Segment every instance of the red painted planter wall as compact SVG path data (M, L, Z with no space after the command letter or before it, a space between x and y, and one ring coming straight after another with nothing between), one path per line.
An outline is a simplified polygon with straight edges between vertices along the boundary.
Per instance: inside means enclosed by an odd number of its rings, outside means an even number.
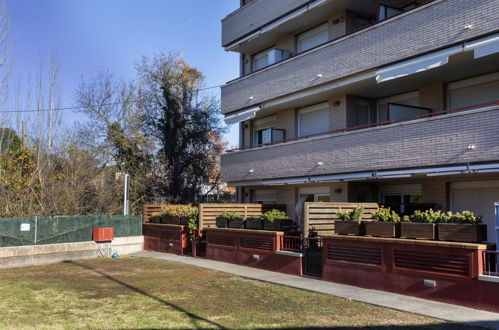
M252 267L294 275L302 275L302 257L283 255L275 253L281 249L280 244L280 236L278 232L261 232L253 231L207 228L207 240L206 255L207 259L230 263Z
M323 279L329 281L372 289L388 291L417 297L476 308L499 312L499 283L486 282L478 280L479 270L481 266L480 250L457 248L400 244L342 239L331 238L324 238L324 247L323 254L324 260ZM429 287L424 285L425 280L435 281L437 287ZM352 252L340 253L345 248Z
M187 244L187 235L184 226L178 225L147 224L143 224L144 246L144 250L151 251L171 253L179 255L183 255Z

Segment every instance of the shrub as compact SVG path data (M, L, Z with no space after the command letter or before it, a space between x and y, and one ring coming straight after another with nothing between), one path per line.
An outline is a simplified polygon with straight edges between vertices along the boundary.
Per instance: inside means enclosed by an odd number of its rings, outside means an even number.
M390 208L381 207L374 212L373 212L372 216L372 220L382 222L399 222L400 220L400 216L395 212L390 209Z
M262 214L261 218L266 221L270 222L274 222L274 221L283 219L287 219L287 216L285 212L280 210L274 209L271 210L263 214Z
M475 216L472 212L468 211L463 211L460 213L454 213L448 212L448 217L447 217L445 222L449 223L466 224L478 224L482 222L482 216Z
M406 216L401 220L405 222L424 223L434 223L445 222L449 215L438 210L437 211L430 209L429 210L423 211L417 210L410 216Z
M166 206L160 211L158 215L177 216L184 217L188 217L197 216L198 212L198 208L196 206L188 205L170 205Z
M361 206L357 206L352 210L348 211L348 210L343 211L341 208L336 212L336 214L340 220L345 221L353 221L360 222L361 217L363 213L363 207Z
M243 217L243 216L238 214L234 212L227 211L223 211L219 216L219 217L229 219L234 219L234 220L238 219L242 219Z

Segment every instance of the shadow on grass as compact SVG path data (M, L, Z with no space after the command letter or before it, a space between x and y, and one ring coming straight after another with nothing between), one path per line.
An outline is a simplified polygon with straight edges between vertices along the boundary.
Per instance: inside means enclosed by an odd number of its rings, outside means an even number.
M118 284L130 290L152 299L166 306L168 306L186 315L190 320L193 326L198 329L202 329L203 327L199 322L204 322L221 329L227 329L221 325L209 320L192 313L174 304L153 295L148 293L141 289L131 285L109 275L104 272L84 264L79 263L74 261L67 261L64 263L69 263L94 272L109 280Z

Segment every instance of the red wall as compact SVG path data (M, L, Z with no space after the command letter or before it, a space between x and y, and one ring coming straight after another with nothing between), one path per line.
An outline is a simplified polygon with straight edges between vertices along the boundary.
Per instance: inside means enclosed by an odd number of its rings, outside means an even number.
M282 255L276 253L280 248L280 235L276 232L253 231L245 230L217 229L207 228L207 240L206 255L207 259L230 263L252 267L294 275L302 275L302 257Z
M323 253L324 263L323 276L324 280L372 289L388 291L417 297L476 308L499 312L499 283L484 282L478 280L481 250L417 245L416 243L411 245L370 241L349 240L344 238L338 239L331 238L324 238L324 248ZM352 260L348 261L337 259L345 259L345 256L335 256L333 248L340 252L342 247L359 248L356 252L351 255ZM431 280L436 281L436 287L429 287L424 285L424 280ZM376 265L372 260L381 260L380 264ZM376 250L380 252L381 258L374 252Z
M144 250L149 251L163 252L183 255L187 244L187 236L183 226L177 225L147 224L143 224L144 246Z

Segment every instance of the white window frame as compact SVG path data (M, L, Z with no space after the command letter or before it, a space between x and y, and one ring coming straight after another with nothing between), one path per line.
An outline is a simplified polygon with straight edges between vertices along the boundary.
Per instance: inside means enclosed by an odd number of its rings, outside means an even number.
M324 102L318 104L302 108L298 110L297 119L297 126L298 136L303 136L301 133L301 115L304 114L316 111L326 110L327 108L327 116L328 126L329 128L330 115L331 117L329 104L328 102ZM319 134L321 133L316 133Z
M300 43L302 40L317 34L325 32L327 34L327 38L326 43L329 39L329 33L328 29L329 25L328 22L326 22L322 24L304 32L297 34L296 39L296 49L297 53L301 53L318 46L318 45L305 49L300 49Z
M269 60L269 51L274 48L272 47L266 49L251 55L251 72L253 72L261 69L269 65L270 65ZM255 66L255 60L258 58L264 57L265 55L267 58L267 64L257 69Z

